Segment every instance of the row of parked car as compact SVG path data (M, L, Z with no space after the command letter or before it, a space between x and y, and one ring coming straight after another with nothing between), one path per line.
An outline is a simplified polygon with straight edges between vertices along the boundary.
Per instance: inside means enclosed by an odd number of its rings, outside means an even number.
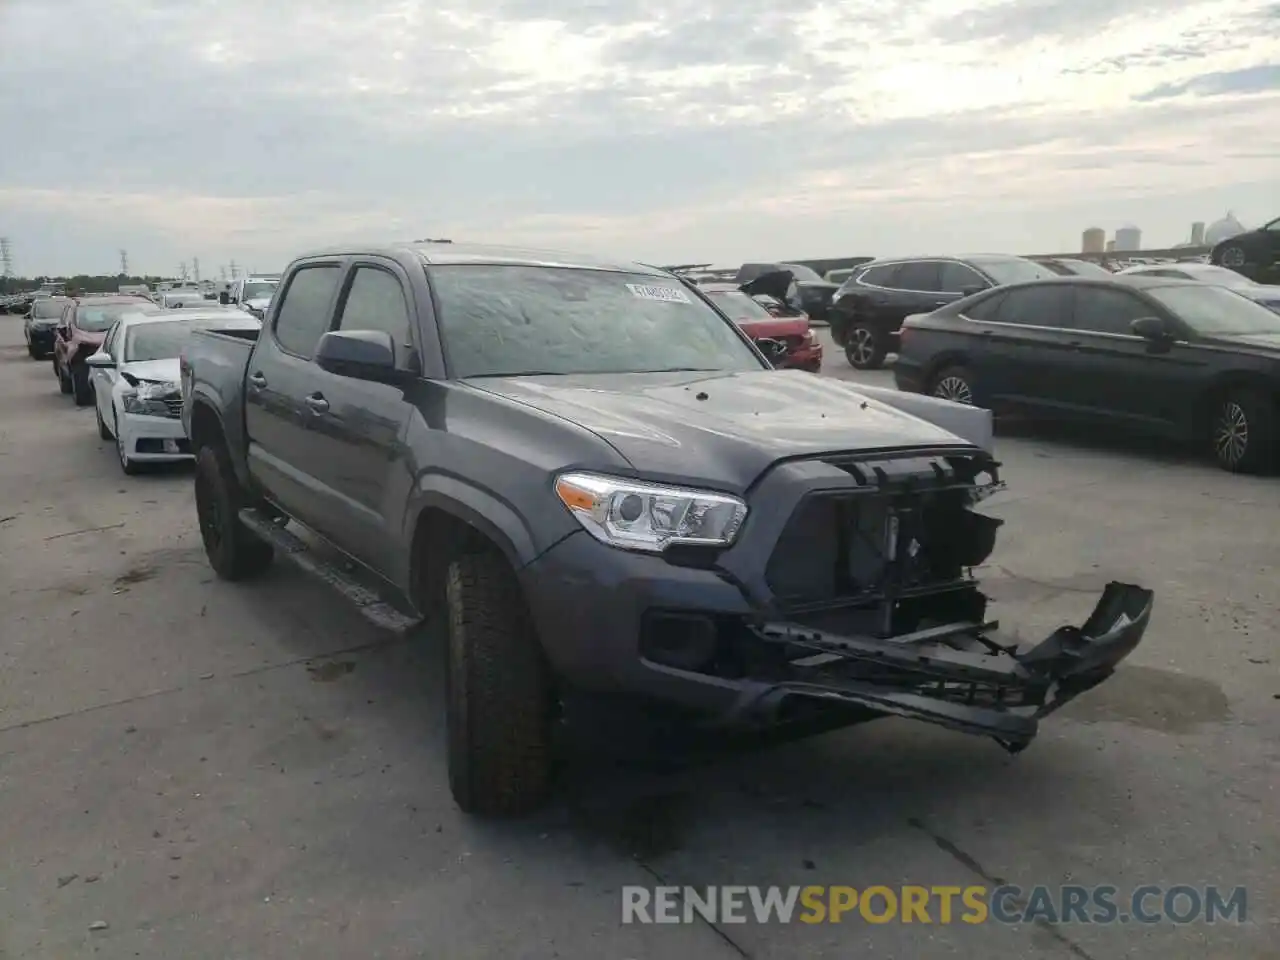
M1236 472L1273 468L1280 453L1280 286L1261 284L1223 266L1202 261L1141 263L1113 272L1090 261L977 254L964 257L911 257L874 259L822 279L804 265L748 263L728 272L697 267L682 272L758 338L778 337L784 332L764 321L764 310L807 328L809 316L824 319L852 367L873 371L895 353L894 378L901 390L1048 419L1094 422L1206 444L1221 467ZM806 366L806 353L783 351L780 366Z
M47 296L33 299L23 322L24 337L30 358L49 361L59 389L78 406L95 406L97 434L104 440L114 441L122 471L132 475L149 464L191 459L192 453L180 416L179 355L192 331L211 323L230 328L259 326L261 321L246 310L210 302L197 292L166 291L153 297L134 295Z

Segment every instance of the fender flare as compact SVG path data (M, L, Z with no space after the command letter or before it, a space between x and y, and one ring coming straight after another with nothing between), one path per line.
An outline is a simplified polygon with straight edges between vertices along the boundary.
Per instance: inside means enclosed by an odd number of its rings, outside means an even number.
M491 493L456 476L442 473L428 473L417 478L407 510L404 529L405 543L412 548L422 514L429 509L437 509L476 529L499 548L517 571L531 563L540 553L526 524L512 507Z

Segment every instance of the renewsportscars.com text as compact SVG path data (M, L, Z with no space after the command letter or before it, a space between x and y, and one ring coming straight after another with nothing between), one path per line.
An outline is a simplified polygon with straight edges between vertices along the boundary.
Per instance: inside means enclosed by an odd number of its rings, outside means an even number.
M950 924L1019 924L1040 921L1056 924L1171 923L1244 923L1247 915L1247 890L1241 887L1141 885L1125 892L1114 886L1037 886L1025 889L1015 886L915 886L809 886L622 887L622 923L792 923L822 924L844 922Z

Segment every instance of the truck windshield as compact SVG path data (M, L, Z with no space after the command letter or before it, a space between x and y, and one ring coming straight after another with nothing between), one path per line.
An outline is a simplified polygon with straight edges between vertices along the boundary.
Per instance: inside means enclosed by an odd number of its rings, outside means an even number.
M763 364L732 325L674 279L659 276L584 269L518 265L455 264L430 267L430 277L439 305L439 326L453 375L459 378L543 374L596 374L696 370L737 372L762 369Z
M126 363L178 358L192 331L203 325L194 320L174 320L169 321L132 324L127 328L123 348L123 355L119 361Z
M148 306L154 311L154 306L143 301L135 303L123 303L96 305L80 304L75 315L75 324L80 330L90 333L104 333L121 317L130 314L148 312Z
M752 297L739 290L707 290L703 292L729 316L737 320L749 321L774 319L767 309Z

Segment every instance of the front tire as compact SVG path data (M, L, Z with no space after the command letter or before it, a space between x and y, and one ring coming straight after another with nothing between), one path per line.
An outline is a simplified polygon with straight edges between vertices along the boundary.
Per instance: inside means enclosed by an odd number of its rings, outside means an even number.
M975 381L970 369L960 365L954 365L945 368L934 377L930 390L930 396L968 405L975 405Z
M103 440L110 440L114 437L107 427L101 413L100 407L95 404L95 411L99 436Z
M1275 466L1276 444L1275 436L1276 422L1275 409L1268 395L1258 391L1241 389L1232 391L1217 400L1211 412L1210 425L1210 447L1216 461L1222 469L1235 473L1258 473L1268 471Z
M882 330L863 324L855 323L848 328L844 346L846 357L852 367L862 370L874 370L882 367L888 352L887 338Z
M60 392L65 395L72 393L72 385L69 377L64 374L55 357L53 361L53 369L59 383Z
M549 673L517 581L504 557L492 549L459 554L448 566L445 592L448 628L446 687L449 782L455 801L464 812L488 816L513 816L527 813L541 804L548 794L551 777L551 734L553 703Z
M197 451L195 476L195 500L202 538L209 563L219 578L230 581L246 580L258 576L268 568L273 558L273 550L270 545L254 536L239 520L239 511L245 504L239 482L225 452L215 447L206 446Z

